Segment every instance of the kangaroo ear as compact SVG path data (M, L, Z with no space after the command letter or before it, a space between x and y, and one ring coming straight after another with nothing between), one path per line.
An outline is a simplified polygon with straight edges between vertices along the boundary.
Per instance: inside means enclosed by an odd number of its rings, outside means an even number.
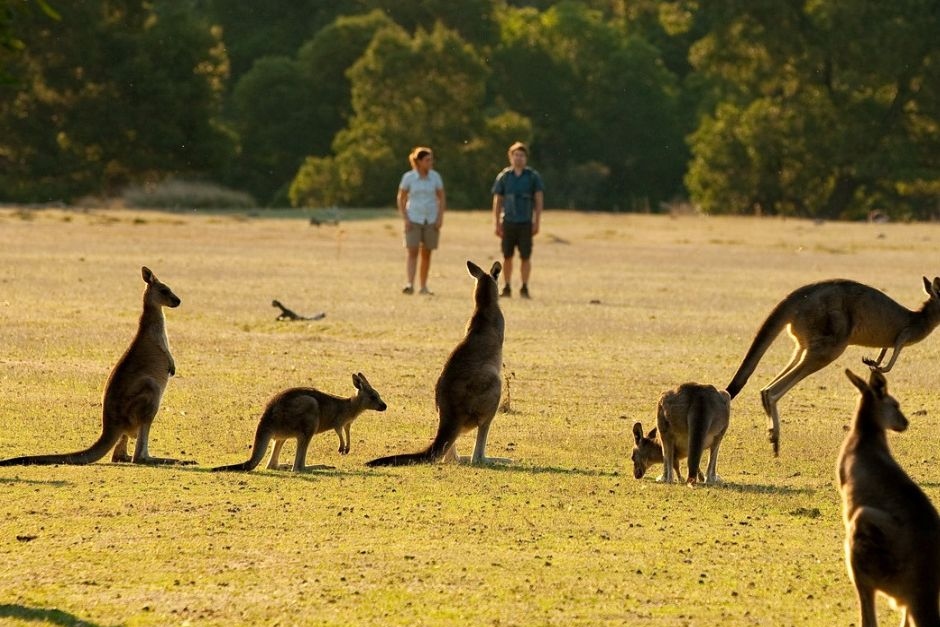
M361 389L362 383L359 374L353 374L352 377L353 384L356 389Z
M490 272L490 274L494 280L498 280L500 274L502 269L502 265L499 261L493 262Z
M876 370L872 370L870 375L869 386L879 398L884 398L887 394L887 381L883 373Z
M869 385L861 378L856 375L850 370L846 368L845 373L848 378L859 391L863 393L869 389Z
M651 440L655 440L655 439L657 435L657 428L654 427L647 435L646 437Z
M932 284L933 295L940 299L940 277L935 277Z
M471 261L469 259L467 262L467 267L470 275L477 279L481 278L484 274L483 270L478 266Z
M369 383L366 377L363 373L359 372L357 375L361 383L365 385L369 385Z
M642 426L640 422L636 422L634 425L632 430L634 435L636 444L639 445L642 441L643 437L643 433Z
M149 284L153 281L154 277L155 278L151 270L144 265L141 269L143 281Z

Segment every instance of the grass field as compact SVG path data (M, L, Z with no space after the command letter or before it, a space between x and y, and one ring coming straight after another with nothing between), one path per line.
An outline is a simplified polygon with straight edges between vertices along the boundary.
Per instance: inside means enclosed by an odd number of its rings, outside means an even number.
M857 396L842 372L876 351L851 346L837 362L803 382L782 401L781 455L772 457L758 392L787 361L792 346L780 337L735 402L719 466L725 485L692 489L633 479L630 456L634 420L651 428L658 394L686 380L727 385L765 314L790 290L814 280L845 276L877 287L912 309L923 301L921 275L940 275L940 225L810 223L798 220L646 216L547 212L535 246L531 301L503 300L511 411L496 416L487 453L515 458L507 469L445 465L373 470L363 466L372 457L423 448L436 430L433 383L470 314L472 282L464 265L468 258L488 267L499 250L486 212L450 213L430 272L434 297L402 296L404 263L397 217L384 212L316 227L299 213L276 218L180 213L0 209L0 457L81 449L98 437L104 380L135 332L143 286L139 266L147 265L182 298L182 306L165 314L177 369L151 433L151 454L198 460L196 467L150 468L100 462L86 467L0 467L0 625L53 625L848 625L857 623L857 604L843 564L839 497L834 482L834 462ZM297 476L287 472L208 473L209 466L245 460L263 406L276 391L301 384L351 396L351 374L362 370L390 406L386 413L365 412L352 426L352 452L340 457L332 432L313 439L307 462L336 468ZM940 336L904 350L888 381L913 424L906 433L889 437L895 454L935 502L940 504L940 395L936 394ZM273 297L300 313L327 312L320 322L276 323ZM881 620L894 623L898 616L881 603ZM473 448L469 435L458 443L463 455Z

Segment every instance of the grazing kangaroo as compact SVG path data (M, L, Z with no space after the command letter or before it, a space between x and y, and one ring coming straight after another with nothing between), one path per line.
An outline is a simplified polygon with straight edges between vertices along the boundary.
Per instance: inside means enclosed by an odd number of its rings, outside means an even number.
M307 449L313 436L331 429L335 430L340 440L339 452L344 455L350 451L350 425L365 410L385 411L388 407L362 373L352 375L353 384L358 392L350 398L341 398L307 387L292 388L281 392L269 401L261 417L256 433L251 458L242 463L213 468L212 471L250 471L259 464L266 453L269 441L275 441L267 469L277 469L279 453L286 438L297 438L297 448L292 471L301 472L309 468L305 464Z
M762 404L768 417L770 439L776 456L779 452L780 423L777 402L793 387L803 379L837 359L849 345L882 348L876 360L865 358L864 363L886 374L893 367L903 347L921 341L940 324L940 276L931 282L924 276L923 282L928 298L917 312L908 310L880 291L850 280L829 280L800 287L786 297L774 308L758 331L750 347L727 389L732 399L740 392L762 357L785 326L796 345L789 364L761 391ZM887 364L881 365L890 347L893 351Z
M196 463L167 458L150 457L148 450L149 431L160 406L161 399L169 378L175 374L175 364L170 352L166 332L163 307L176 308L181 300L146 267L142 267L142 276L146 286L143 296L143 308L136 336L111 373L106 385L103 399L102 434L88 449L71 453L20 457L0 461L0 466L18 465L87 464L99 460L114 446L112 462L130 461L142 464ZM127 452L128 438L137 438L133 458Z
M500 402L501 384L502 347L504 334L504 319L498 303L497 279L502 265L496 261L488 274L469 260L467 264L469 272L476 280L474 292L474 310L467 324L465 337L451 353L444 366L436 384L436 403L439 414L438 431L431 445L421 452L388 456L370 461L366 466L394 466L435 462L446 456L450 460L457 458L455 443L458 436L473 429L477 429L475 448L469 461L474 464L509 463L509 459L485 457L485 448L489 429Z
M687 483L694 485L699 480L711 485L721 481L717 473L718 450L722 439L728 427L730 415L730 397L725 390L718 391L714 386L691 383L684 383L677 388L664 393L659 400L657 410L657 426L644 437L641 422L636 422L633 428L635 446L632 455L635 478L640 479L654 463L664 463L665 470L661 480L671 484L680 475L679 460L689 458ZM710 451L707 473L703 476L700 470L701 456L707 447Z
M876 627L875 596L878 591L892 598L903 613L901 624L919 627L940 627L940 517L928 498L891 455L885 430L904 431L909 424L897 401L888 394L886 378L876 370L872 371L868 383L847 369L845 373L861 394L851 429L843 442L837 465L837 478L843 502L843 518L846 531L845 550L848 573L856 588L860 607L861 627Z

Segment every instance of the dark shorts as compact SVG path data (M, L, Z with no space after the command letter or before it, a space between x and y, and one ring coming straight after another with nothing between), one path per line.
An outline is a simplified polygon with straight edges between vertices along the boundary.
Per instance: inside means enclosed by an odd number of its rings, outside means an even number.
M503 223L502 251L504 258L512 258L515 249L518 248L521 260L526 260L531 256L533 236L532 235L532 222L525 223Z

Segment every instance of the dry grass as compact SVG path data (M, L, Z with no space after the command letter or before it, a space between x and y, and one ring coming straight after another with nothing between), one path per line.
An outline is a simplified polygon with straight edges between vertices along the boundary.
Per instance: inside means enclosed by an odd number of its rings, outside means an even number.
M727 485L693 490L632 479L629 461L633 420L650 425L659 393L687 379L726 385L765 314L789 290L813 280L841 276L875 285L912 308L922 302L920 275L935 276L940 227L933 225L820 224L798 221L548 213L536 245L531 301L506 300L505 366L513 373L511 412L498 415L490 434L489 454L516 458L507 470L443 466L372 471L362 465L372 457L422 447L434 433L433 382L469 315L471 283L464 260L488 264L498 252L487 213L450 213L432 269L433 298L400 295L404 266L397 219L386 213L333 225L310 226L301 214L277 219L205 214L0 210L0 457L83 448L98 434L101 392L108 373L134 333L143 285L138 268L146 264L184 300L166 315L177 370L151 434L151 453L199 460L198 467L153 469L101 463L88 467L0 468L0 621L16 625L449 624L530 625L833 625L856 621L855 595L845 575L834 460L856 398L841 372L871 351L852 347L835 364L801 384L784 400L781 457L771 456L757 390L784 365L791 347L782 338L768 354L735 404L719 470ZM386 414L366 413L352 426L352 453L340 458L333 433L315 438L307 462L336 465L336 470L297 476L278 472L214 475L205 468L244 459L265 400L284 387L309 384L337 394L352 394L351 372L363 371L390 405ZM889 381L914 424L906 434L890 438L896 454L936 502L940 502L940 402L934 390L940 339L905 349ZM321 322L275 323L274 297L299 313L328 312Z

